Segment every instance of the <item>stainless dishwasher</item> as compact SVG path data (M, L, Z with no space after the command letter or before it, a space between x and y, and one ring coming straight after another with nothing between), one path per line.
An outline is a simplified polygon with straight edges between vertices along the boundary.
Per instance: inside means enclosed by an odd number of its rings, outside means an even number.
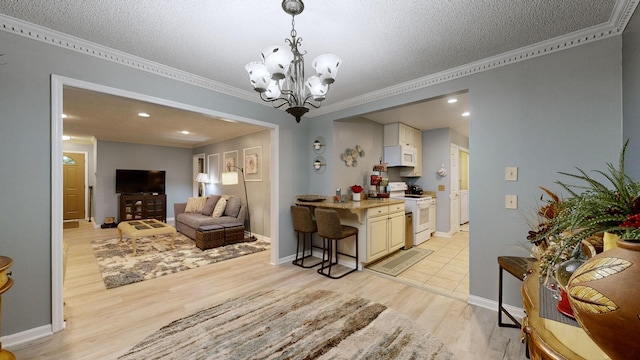
M413 247L414 242L413 221L413 216L412 212L408 211L409 212L405 212L405 241L404 250L409 249Z

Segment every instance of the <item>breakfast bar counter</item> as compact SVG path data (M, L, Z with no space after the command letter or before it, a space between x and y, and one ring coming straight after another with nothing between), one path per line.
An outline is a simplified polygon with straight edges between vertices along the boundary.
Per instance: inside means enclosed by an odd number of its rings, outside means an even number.
M295 204L304 206L326 208L340 210L345 210L352 213L357 216L358 220L361 224L364 224L366 220L365 213L370 209L383 206L396 205L404 205L404 200L385 198L371 198L359 201L354 201L348 200L344 202L336 202L333 196L311 195L298 195L296 198Z
M312 195L297 195L295 204L299 206L307 206L313 208L323 208L336 210L343 225L348 225L358 228L359 236L358 251L360 255L361 264L357 264L358 269L362 269L362 264L368 264L402 248L405 241L405 211L404 200L385 198L377 198L354 201L337 202L332 196ZM351 253L355 252L355 244L348 242L340 242L339 247L340 252Z

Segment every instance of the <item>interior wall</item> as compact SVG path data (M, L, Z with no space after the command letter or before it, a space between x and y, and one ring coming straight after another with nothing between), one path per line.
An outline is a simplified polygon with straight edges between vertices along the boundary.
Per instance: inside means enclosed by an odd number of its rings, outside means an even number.
M522 215L535 206L540 194L538 186L545 185L557 192L554 181L558 179L558 171L571 171L576 166L586 169L600 169L607 161L615 161L621 146L622 118L621 37L613 37L577 47L515 63L375 102L350 108L317 118L318 123L330 119L345 118L462 90L469 89L471 118L468 150L473 154L470 169L470 296L473 302L479 299L497 300L496 258L502 255L528 255L526 240L528 226ZM506 304L521 307L521 296L518 284L506 284L505 300ZM504 183L505 166L519 166L519 178L517 182ZM504 210L504 194L518 194L518 210ZM425 179L434 176L426 167L423 171ZM423 149L430 140L423 135ZM438 192L438 207L449 199L441 200ZM438 216L438 227L442 226L441 221L449 221ZM442 155L447 167L448 156Z
M105 217L114 217L119 220L119 196L115 191L115 179L116 169L151 170L166 170L167 218L174 218L173 203L178 202L185 202L191 191L192 149L105 141L98 141L97 163L97 179L95 191L96 213L96 224L103 224Z
M342 188L342 195L351 195L350 186L355 185L360 185L367 191L370 185L370 177L374 165L379 163L383 155L383 137L384 129L383 125L363 118L335 121L333 132L334 144L333 149L337 149L331 157L327 157L327 161L335 164L335 171L333 185L334 191L321 193L319 194L330 195L335 194L335 188ZM346 162L341 158L342 154L346 152L346 149L355 149L356 145L360 146L363 152L364 156L356 158L356 163L352 163L348 167Z
M627 172L633 179L640 179L640 166L636 166L640 161L640 15L637 10L632 16L623 34L622 68L623 94L623 112L624 116L623 129L623 141L629 140L628 148L626 152Z
M218 154L219 159L218 174L225 172L223 158L224 152L238 150L238 166L247 169L243 159L244 149L260 146L262 147L262 153L259 165L262 181L246 181L247 195L250 207L251 229L253 233L271 237L270 223L271 219L270 208L271 199L270 182L271 174L270 133L268 129L253 134L193 149L193 154L204 153L207 160L211 154ZM242 199L242 204L246 203L243 184L240 175L238 185L222 185L221 182L211 183L206 186L206 194L220 194L235 195ZM217 165L205 162L206 169ZM247 175L250 180L251 176Z
M280 177L278 173L280 163L303 168L309 152L304 150L303 134L308 132L307 125L297 124L286 112L182 82L76 51L66 49L6 31L0 31L0 41L4 65L0 65L0 106L3 110L0 116L2 129L0 136L0 182L6 190L0 198L0 226L3 230L0 240L0 253L15 260L11 269L17 284L3 296L3 336L29 331L41 334L51 330L52 318L52 242L62 242L62 234L53 233L51 220L52 178L52 133L51 94L52 74L89 83L165 100L169 103L182 104L195 108L207 109L213 114L222 114L234 119L261 125L270 124L278 130L271 130L276 142L271 146L277 150L277 163L272 161L274 184L278 191L273 203L275 209L288 208L293 202L292 190L296 193L306 192L308 187L308 173L295 173ZM274 252L279 259L295 252L295 238L292 232L283 232L279 239L285 246L274 246ZM292 229L290 216L279 216L276 220L280 229ZM191 191L190 181L187 192L175 194L184 200ZM28 166L17 160L15 154L20 154L20 158L29 160ZM275 236L278 229L271 229ZM38 219L36 226L32 219Z

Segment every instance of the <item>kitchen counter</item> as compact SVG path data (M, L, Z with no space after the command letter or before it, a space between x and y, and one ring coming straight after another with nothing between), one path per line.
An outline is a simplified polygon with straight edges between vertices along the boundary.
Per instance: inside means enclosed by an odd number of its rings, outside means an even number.
M365 200L357 201L348 200L344 202L336 202L333 196L311 195L298 195L294 204L304 206L326 208L345 210L349 211L357 216L360 223L363 224L365 219L364 214L367 209L387 205L403 204L404 200L385 198L369 198ZM315 201L304 201L300 199L310 199Z
M357 246L359 255L359 264L346 257L340 259L340 263L349 267L357 267L360 271L363 265L376 261L389 254L399 249L404 245L405 237L405 209L404 200L387 198L371 198L359 201L352 201L348 195L346 202L336 202L332 196L314 195L298 195L295 202L296 206L306 206L313 209L318 208L332 209L337 212L342 224L356 227L359 233L358 242L342 241L338 243L339 253L354 254Z

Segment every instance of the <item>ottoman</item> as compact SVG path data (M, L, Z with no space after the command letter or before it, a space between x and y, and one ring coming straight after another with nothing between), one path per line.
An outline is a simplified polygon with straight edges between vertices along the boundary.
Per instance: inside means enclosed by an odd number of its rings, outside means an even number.
M199 227L196 231L196 246L202 250L205 250L225 245L225 236L224 228L219 225L208 225Z
M225 245L237 243L244 241L244 228L243 224L239 223L227 223L221 225L224 229L224 243Z

